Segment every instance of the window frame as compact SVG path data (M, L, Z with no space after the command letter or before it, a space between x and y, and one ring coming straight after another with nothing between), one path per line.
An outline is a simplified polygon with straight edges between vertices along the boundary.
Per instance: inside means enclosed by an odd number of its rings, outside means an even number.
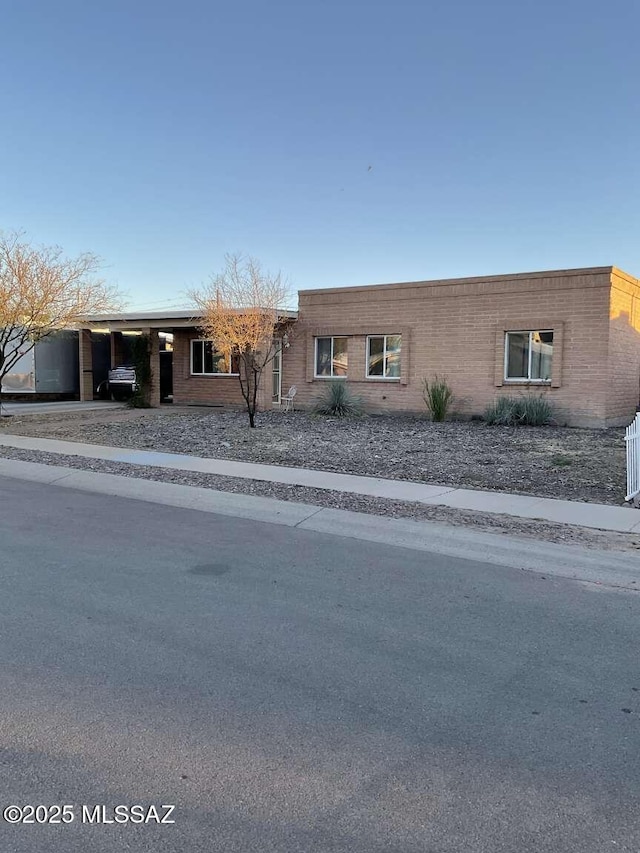
M318 335L314 337L314 379L323 380L346 380L348 377L348 344L349 336L343 335ZM339 339L347 341L347 346L346 350L347 356L347 372L343 375L334 375L333 370L334 348L334 339ZM331 352L330 359L331 373L328 375L320 375L317 373L318 361L318 340L331 340Z
M552 345L555 350L555 333L553 328L541 328L537 329L513 329L505 330L504 335L503 384L526 384L551 385L553 377L553 351L551 358L551 371L548 379L536 378L531 378L532 357L533 353L532 342L532 335L537 334L552 334ZM528 377L508 377L509 350L509 335L528 334L528 363L527 367Z
M213 352L216 352L214 342L210 339L195 338L197 339L189 339L190 361L190 376L199 377L237 377L240 373L231 371L233 360L233 356L230 357L229 362L229 372L198 372L194 372L193 365L194 358L193 345L195 343L202 343L200 344L211 343L213 346ZM205 364L204 351L204 345L202 348L202 357L203 369Z
M366 352L365 375L367 380L391 382L400 382L402 375L402 332L395 333L366 335ZM387 359L387 338L394 337L400 338L400 370L398 376L388 376L384 375L385 364ZM370 341L373 339L379 339L383 338L383 374L379 376L369 374L370 357Z

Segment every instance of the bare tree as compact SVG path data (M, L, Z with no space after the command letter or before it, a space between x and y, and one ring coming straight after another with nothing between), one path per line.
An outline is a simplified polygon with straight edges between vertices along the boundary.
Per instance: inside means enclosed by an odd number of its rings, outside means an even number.
M75 258L66 258L59 247L41 247L32 245L18 232L0 233L0 404L2 381L20 358L29 353L36 343L59 330L68 329L77 323L83 316L118 309L120 302L117 291L96 277L100 267L99 258L92 254L82 254Z
M227 359L237 359L240 387L248 412L250 427L255 427L258 389L264 369L275 357L274 335L277 330L288 331L291 323L286 307L290 299L290 293L280 273L274 275L263 270L259 261L236 254L226 255L224 270L211 278L209 284L199 291L189 293L202 315L201 329L205 337L213 341L216 350Z

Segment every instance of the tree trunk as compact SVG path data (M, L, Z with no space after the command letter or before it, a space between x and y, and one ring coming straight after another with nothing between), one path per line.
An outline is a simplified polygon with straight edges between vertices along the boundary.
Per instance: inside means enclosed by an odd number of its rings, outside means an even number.
M254 417L257 407L257 397L258 385L260 377L260 373L256 369L253 363L252 368L252 378L253 382L252 397L252 407L253 415L250 419L251 427L255 427Z
M248 393L247 396L247 407L249 415L250 428L255 428L256 398L256 390L255 383L256 379L254 371L248 376L247 389Z
M252 385L252 380L255 384L255 373L253 369L253 358L250 366L248 362L251 355L247 354L241 354L239 368L239 378L242 395L245 402L249 418L250 428L255 428L256 396L256 391Z

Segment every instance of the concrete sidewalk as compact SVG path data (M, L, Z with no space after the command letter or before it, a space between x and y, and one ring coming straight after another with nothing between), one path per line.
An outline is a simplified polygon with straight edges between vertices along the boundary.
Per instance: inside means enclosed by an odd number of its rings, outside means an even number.
M191 456L179 454L138 450L47 439L1 434L0 446L146 466L295 485L454 508L515 516L610 531L640 533L640 513L632 508L551 499L505 493L470 490L444 486L312 470Z
M63 413L70 412L84 412L102 409L118 409L125 408L126 404L112 401L83 401L29 402L2 402L2 414L12 416Z

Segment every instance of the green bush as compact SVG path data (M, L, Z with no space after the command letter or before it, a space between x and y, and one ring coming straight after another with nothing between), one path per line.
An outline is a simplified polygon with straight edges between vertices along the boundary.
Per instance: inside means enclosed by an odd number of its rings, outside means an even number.
M445 420L454 399L452 391L445 376L441 378L436 375L430 383L425 377L423 380L423 398L434 422L441 422Z
M515 412L517 399L510 397L500 397L485 409L484 418L487 424L500 426L503 425L511 425L515 423Z
M352 394L345 381L339 380L331 380L321 394L312 401L312 411L316 414L335 417L356 417L363 415L363 406L362 399Z
M506 396L500 397L485 410L485 421L491 425L505 425L510 426L519 425L540 426L550 424L554 419L553 405L542 395L538 396Z
M524 424L532 426L541 426L550 424L554 419L554 413L553 406L545 396L540 395L523 398L522 411L522 418Z

